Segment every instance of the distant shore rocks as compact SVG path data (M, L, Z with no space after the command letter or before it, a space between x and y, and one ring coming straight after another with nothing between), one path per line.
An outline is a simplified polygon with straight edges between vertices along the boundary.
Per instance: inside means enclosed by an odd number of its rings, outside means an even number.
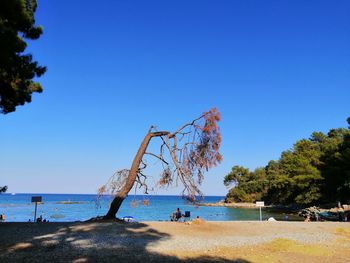
M87 202L82 201L60 201L55 204L83 204Z
M200 203L195 205L202 206L215 206L224 207L241 208L256 208L256 204L254 203L228 203L224 201L226 200L221 200L221 201L214 203Z
M50 216L50 218L59 219L66 217L62 214L54 214Z
M350 214L350 206L348 205L344 205L340 207L335 207L328 209L323 209L319 207L314 206L303 209L297 214L302 217L311 219L313 221L325 220L334 221L346 221L347 219L348 214Z
M313 206L306 208L300 210L300 208L292 206L271 206L264 206L272 210L277 210L282 211L286 210L299 215L301 217L308 218L313 221L326 220L330 220L320 216L320 213L328 213L332 214L345 213L345 215L350 214L350 205L343 205L339 208L335 207L329 209L317 207L318 206ZM214 203L201 203L195 205L202 206L214 206L221 207L242 208L256 208L256 203L243 203L227 202L224 200Z
M301 210L298 214L300 216L306 218L308 217L313 220L317 220L319 218L319 214L324 211L326 210L322 209L318 208L320 207L313 206L311 207L305 208Z

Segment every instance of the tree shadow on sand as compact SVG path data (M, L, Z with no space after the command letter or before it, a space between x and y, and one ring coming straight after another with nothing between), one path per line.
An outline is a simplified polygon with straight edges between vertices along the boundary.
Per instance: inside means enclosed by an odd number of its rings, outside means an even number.
M152 246L161 241L171 238L168 234L160 232L142 223L121 223L111 222L97 223L4 223L0 224L0 262L113 262L223 262L236 262L249 263L248 261L241 259L230 260L219 257L202 256L187 258L182 258L175 256L162 254L152 251Z

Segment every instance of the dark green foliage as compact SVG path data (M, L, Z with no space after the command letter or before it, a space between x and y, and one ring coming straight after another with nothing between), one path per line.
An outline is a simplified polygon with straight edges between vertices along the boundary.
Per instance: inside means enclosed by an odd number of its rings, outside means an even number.
M4 187L0 187L0 193L5 192L7 191L8 187L6 186L2 186Z
M346 202L350 201L350 126L349 129L340 128L330 130L327 135L320 132L314 132L309 139L305 139L297 141L291 150L284 151L278 161L270 161L265 168L259 168L252 172L245 168L240 166L234 166L229 174L225 177L224 182L225 186L233 183L234 186L227 195L228 200L239 202L253 202L257 200L263 200L271 204L281 204L288 205L293 204L302 205L306 205L341 201ZM347 122L350 124L350 117Z
M42 86L37 82L33 81L34 78L39 77L45 73L46 68L38 65L38 62L34 61L31 54L23 54L27 46L27 44L24 39L34 40L39 38L42 33L42 28L35 25L34 15L37 5L36 0L1 0L0 3L0 88L0 111L4 114L15 111L16 106L25 104L27 102L31 102L32 92L42 92Z
M335 129L328 133L329 137L325 144L326 145L325 149L326 153L322 158L323 163L321 167L322 171L325 180L324 189L324 199L331 199L334 195L340 200L348 200L350 193L350 134L349 130L343 129Z
M254 172L250 172L249 169L239 166L234 166L231 171L224 179L224 184L227 186L233 183L236 187L232 188L227 196L229 200L236 202L252 202L261 198L264 191L266 187L266 175L265 170L261 168L257 168Z

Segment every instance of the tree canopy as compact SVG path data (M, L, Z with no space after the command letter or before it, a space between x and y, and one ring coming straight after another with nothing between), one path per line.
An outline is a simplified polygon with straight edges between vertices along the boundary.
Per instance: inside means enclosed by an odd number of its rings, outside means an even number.
M45 73L46 68L39 65L37 61L34 61L32 55L23 53L27 46L26 39L35 40L39 38L43 31L41 26L35 26L35 20L34 16L37 6L37 0L1 0L0 3L0 89L0 112L5 114L15 111L17 105L23 105L27 102L31 102L33 92L42 92L42 86L38 83L34 79L41 76Z
M234 186L227 195L228 201L243 202L253 202L257 200L263 200L271 204L282 204L287 205L291 204L304 205L316 204L340 201L346 202L350 200L350 117L347 121L349 125L348 129L344 128L331 129L327 134L320 132L314 132L309 139L303 139L296 142L291 150L283 151L278 161L272 160L264 167L249 171L249 169L239 166L234 166L229 174L224 177L224 184Z

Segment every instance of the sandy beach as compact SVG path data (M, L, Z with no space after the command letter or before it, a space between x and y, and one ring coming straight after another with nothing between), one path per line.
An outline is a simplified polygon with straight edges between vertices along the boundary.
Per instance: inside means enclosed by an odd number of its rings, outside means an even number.
M316 222L308 223L296 222L215 222L194 221L190 223L160 222L128 223L107 222L101 223L92 222L88 223L0 223L0 262L149 262L347 262L350 257L350 223Z

